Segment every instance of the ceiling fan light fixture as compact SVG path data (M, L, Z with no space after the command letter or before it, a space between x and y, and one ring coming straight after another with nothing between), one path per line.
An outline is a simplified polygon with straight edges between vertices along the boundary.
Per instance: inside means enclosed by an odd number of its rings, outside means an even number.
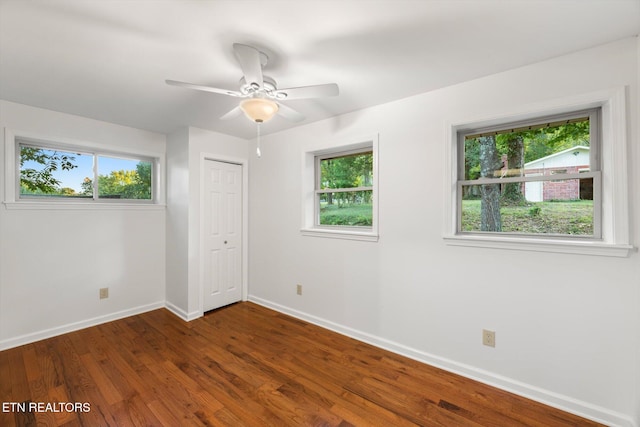
M242 101L240 104L240 108L249 119L258 123L262 123L271 119L278 111L278 105L276 102L263 98L251 98Z

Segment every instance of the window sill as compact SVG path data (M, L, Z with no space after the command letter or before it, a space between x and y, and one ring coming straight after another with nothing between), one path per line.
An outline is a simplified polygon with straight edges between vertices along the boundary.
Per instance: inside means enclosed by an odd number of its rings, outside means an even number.
M117 202L78 202L56 201L47 202L39 201L20 201L18 202L3 202L6 209L11 210L164 210L166 205L160 204L152 204Z
M452 235L443 237L447 245L486 248L558 253L617 257L628 257L631 252L635 250L634 246L623 244L614 244L592 241L548 240L529 238L514 238L506 237L467 235Z
M362 241L377 242L379 237L377 233L349 230L336 230L332 229L310 228L300 229L301 234L304 236L318 237L353 240Z

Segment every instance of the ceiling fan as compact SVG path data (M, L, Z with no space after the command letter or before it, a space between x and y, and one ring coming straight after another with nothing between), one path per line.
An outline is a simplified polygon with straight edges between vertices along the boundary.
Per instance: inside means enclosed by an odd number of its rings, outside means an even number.
M287 100L334 96L338 96L339 90L338 85L334 83L279 89L274 79L263 74L263 67L269 62L266 54L251 46L235 43L233 47L237 59L240 65L243 75L240 81L240 88L236 91L170 80L166 80L166 84L241 98L244 98L239 105L219 118L225 120L234 118L243 113L251 120L259 124L267 121L277 114L286 119L295 122L300 122L306 117L281 102Z

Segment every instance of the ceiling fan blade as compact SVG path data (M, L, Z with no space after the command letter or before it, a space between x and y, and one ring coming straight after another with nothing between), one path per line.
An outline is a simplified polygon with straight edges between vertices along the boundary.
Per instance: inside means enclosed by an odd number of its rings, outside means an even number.
M177 81L171 80L164 80L169 85L178 86L191 89L210 92L215 93L237 97L245 97L242 93L235 91L225 89L221 89L212 87L199 85Z
M260 55L260 51L250 46L234 43L233 47L241 68L244 75L245 81L248 84L257 84L260 88L263 87L263 80L262 67Z
M276 98L279 99L287 99L285 100L296 99L336 96L339 94L339 89L338 85L334 83L291 88L281 89L276 92ZM283 95L287 96L282 97Z
M305 116L293 109L281 103L278 103L278 114L287 120L294 122L300 122L304 120Z
M238 106L237 106L231 110L222 116L221 115L220 120L229 120L237 117L242 114L242 109Z

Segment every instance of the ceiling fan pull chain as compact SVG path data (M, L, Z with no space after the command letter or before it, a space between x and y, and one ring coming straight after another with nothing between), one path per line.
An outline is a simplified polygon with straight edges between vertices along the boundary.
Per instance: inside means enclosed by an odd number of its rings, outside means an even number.
M257 157L261 157L260 140L260 124L258 121L257 126L257 147L256 151Z

